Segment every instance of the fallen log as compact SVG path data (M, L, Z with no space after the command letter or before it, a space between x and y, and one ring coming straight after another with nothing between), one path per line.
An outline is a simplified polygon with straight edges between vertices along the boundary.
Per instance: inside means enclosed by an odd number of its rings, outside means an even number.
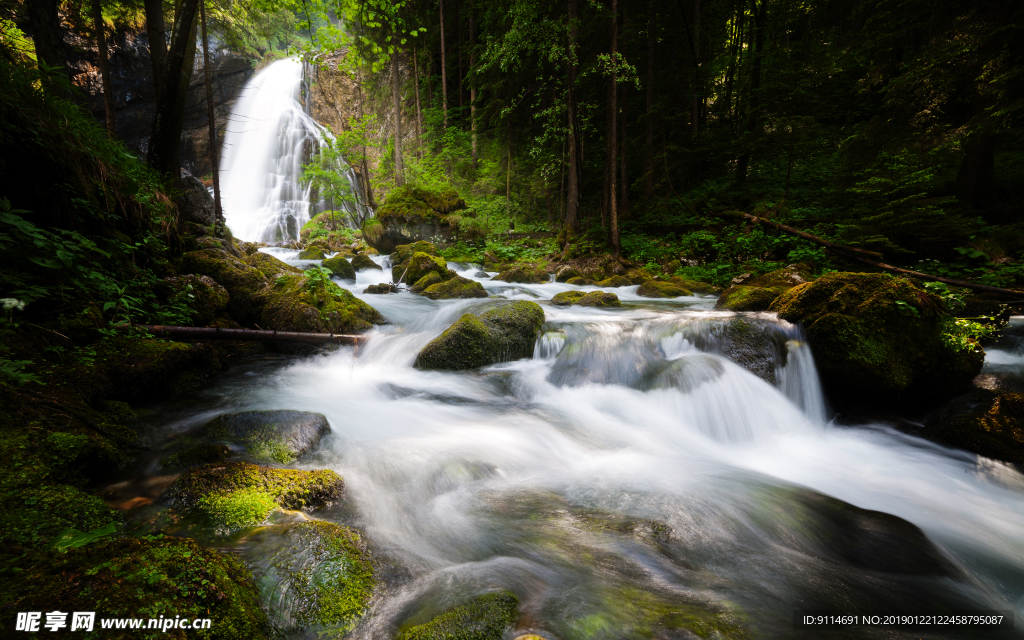
M886 264L881 262L881 254L837 244L788 226L740 211L732 211L725 214L735 217L741 217L758 224L763 224L781 231L793 234L826 247L834 252L849 258L888 272L901 274L922 280L940 282L953 286L987 292L1018 297L1024 292L937 276L905 269Z
M158 337L173 339L200 340L260 341L281 342L294 342L314 344L352 344L357 345L366 340L367 336L325 333L301 332L293 332L266 330L240 329L213 327L188 327L178 326L117 324L113 327L121 330L142 329Z

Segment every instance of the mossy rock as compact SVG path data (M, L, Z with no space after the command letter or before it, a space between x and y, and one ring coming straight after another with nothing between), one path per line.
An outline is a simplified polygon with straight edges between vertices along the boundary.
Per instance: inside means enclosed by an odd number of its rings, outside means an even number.
M354 256L351 261L351 265L355 271L359 271L368 269L383 270L383 268L371 259L368 255L360 253Z
M287 275L301 274L302 270L297 267L290 265L267 253L263 252L257 252L247 256L244 262L258 269L265 277L268 281L272 282L278 278Z
M423 277L429 273L436 272L442 280L447 280L454 276L454 272L447 269L447 261L443 258L432 256L424 252L416 252L405 262L392 268L392 281L396 283L402 282L411 283L416 283Z
M450 299L485 298L489 295L479 282L456 275L454 277L444 282L432 284L423 290L422 295L435 300Z
M884 274L852 273L830 273L813 282L798 285L779 296L770 307L782 319L803 325L823 382L833 401L844 404L884 405L904 401L941 401L966 389L982 367L984 355L980 349L956 351L943 340L946 316L942 313L940 301L908 280Z
M380 283L375 285L370 285L361 293L368 294L377 294L398 293L398 289L395 285L388 283Z
M321 246L313 245L315 246L310 246L300 252L297 259L304 260L323 260L325 257L325 249Z
M95 530L111 523L120 524L120 515L108 506L98 497L88 494L73 486L47 484L21 490L7 497L0 512L0 542L6 546L14 544L29 548L41 549L49 545L59 533L68 529L86 532Z
M463 216L471 217L472 213L467 210L466 204L453 189L436 190L414 185L405 185L389 191L383 204L377 208L376 215L364 225L362 231L367 241L381 252L390 253L397 247L424 238L442 237L446 242L452 238Z
M183 254L181 261L180 272L184 274L192 273L209 276L227 290L229 294L228 311L234 320L245 323L257 322L264 302L262 291L268 285L268 280L260 270L246 263L222 249L204 249Z
M635 268L626 272L624 277L625 277L634 285L640 285L654 278L654 275L649 272L646 268Z
M224 640L250 639L257 640L270 638L270 630L266 614L261 606L252 576L241 561L230 555L202 547L190 539L171 537L122 538L95 543L63 553L29 554L13 559L0 577L0 600L19 610L52 611L97 611L97 617L152 618L211 618L211 628L198 634L182 629L167 629L159 637L180 640L196 637ZM103 630L102 638L131 640L147 635L137 630ZM97 621L94 634L100 629Z
M619 287L632 286L633 283L625 277L620 275L615 275L597 282L597 286L615 288Z
M394 251L390 254L389 258L393 266L403 264L410 260L415 253L425 253L433 256L437 256L437 249L435 245L427 241L422 240L409 244L397 246Z
M185 303L194 313L193 323L200 326L204 326L220 315L226 310L229 300L228 291L209 276L194 274L164 278L162 287L164 296L168 301Z
M260 326L266 329L348 334L366 331L375 324L383 324L387 322L379 312L344 289L331 282L315 283L300 275L290 275L278 279L265 292L266 303L260 319Z
M578 277L573 277L567 280L565 283L575 286L585 286L588 282L585 278L577 276Z
M442 281L441 275L435 271L431 271L418 280L410 287L410 291L417 293L422 293L427 288L433 285L441 283Z
M222 444L199 444L177 451L163 460L162 466L167 469L184 469L201 465L226 461L232 454L231 449Z
M112 358L107 359L105 366L111 384L110 391L112 398L128 401L149 400L197 388L205 384L222 368L215 349L209 343L186 343L152 339L125 339Z
M672 276L667 281L696 293L711 294L721 294L722 288L709 283L686 279L678 276Z
M785 268L771 272L755 278L744 280L727 288L721 295L716 304L716 309L723 309L740 312L745 311L763 311L768 310L774 300L784 292L798 285L808 282L811 278L809 270L803 265L790 265Z
M415 366L422 369L459 370L475 368L505 361L532 357L534 346L544 320L544 310L534 302L516 301L477 315L467 313L423 348L417 357Z
M564 283L572 278L581 277L582 275L578 270L570 266L563 266L556 273L556 282Z
M527 266L515 266L502 271L492 279L511 283L532 284L540 284L548 281L547 274L540 270Z
M340 255L324 260L321 265L330 270L334 276L338 277L345 280L355 281L356 277L355 270L352 264L346 259Z
M245 448L248 455L257 459L273 461L284 464L291 463L314 449L323 437L332 432L326 417L318 413L289 410L273 410L269 411L253 411L220 415L199 429L199 434L203 437L219 442L239 445Z
M610 308L622 306L617 295L613 293L600 291L593 292L571 291L567 291L554 295L551 300L551 304L557 306L565 306L576 305L580 306Z
M476 597L466 604L449 609L434 618L429 622L408 628L399 634L398 640L501 640L506 632L518 618L518 599L514 594L506 592L497 592Z
M367 610L375 583L374 569L371 557L361 537L356 531L334 523L314 520L295 524L277 526L261 531L255 539L254 551L261 555L254 560L255 572L263 586L265 600L274 603L271 613L276 615L272 625L280 631L314 630L318 637L338 637L350 631Z
M923 435L943 443L989 457L1024 466L1024 393L995 393L988 391L978 391L978 406L970 412L947 419L925 430Z
M660 282L653 280L647 280L641 284L636 293L640 296L651 298L670 298L693 295L692 291L678 285L668 282Z

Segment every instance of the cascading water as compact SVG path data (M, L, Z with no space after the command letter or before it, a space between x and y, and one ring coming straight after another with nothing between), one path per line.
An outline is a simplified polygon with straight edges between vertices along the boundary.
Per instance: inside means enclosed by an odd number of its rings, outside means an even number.
M320 147L322 139L332 135L308 114L308 99L301 103L305 73L304 65L294 57L275 62L259 72L245 85L232 111L224 141L220 171L226 221L234 236L243 240L273 243L299 238L299 229L326 203L311 201L311 186L302 180L303 166ZM353 197L333 204L344 211L350 220L365 217L359 182L351 168L339 167L349 183Z
M839 427L829 423L811 355L798 329L769 315L712 312L710 297L653 301L635 296L635 287L616 289L626 309L544 306L547 322L532 359L495 365L476 372L428 372L412 368L418 350L464 313L499 303L495 300L432 301L412 294L360 295L362 288L381 279L377 271L361 271L355 284L338 281L392 320L356 352L346 348L269 369L239 370L208 390L165 409L153 432L156 442L203 422L214 413L255 409L299 409L326 414L334 433L302 468L332 468L346 478L346 504L311 516L357 526L392 571L352 637L391 639L402 625L423 621L475 594L497 589L513 590L520 599L520 632L565 640L651 638L720 637L771 638L961 638L963 628L793 630L794 609L823 609L885 612L983 609L1024 610L1024 476L1011 468L877 426ZM270 525L225 540L263 574L287 534L286 525ZM498 297L542 301L573 287L566 284L510 285L478 277L476 269L451 265ZM287 617L290 596L276 582L264 596ZM297 265L296 253L278 249L272 253Z

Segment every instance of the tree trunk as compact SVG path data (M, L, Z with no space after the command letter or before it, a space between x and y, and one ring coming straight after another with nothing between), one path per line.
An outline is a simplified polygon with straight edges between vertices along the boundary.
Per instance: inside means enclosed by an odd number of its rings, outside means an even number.
M610 211L609 215L610 237L614 256L618 257L620 249L620 243L618 223L618 196L615 162L618 156L618 106L617 73L618 0L612 0L612 32L611 51L613 63L613 68L611 76L611 129L609 137L611 141L610 158Z
M26 6L33 35L33 42L38 60L50 67L54 67L61 73L67 76L68 72L61 20L58 12L59 4L58 0L26 0Z
M404 167L402 155L401 120L401 105L398 48L399 41L396 35L394 38L394 51L392 55L392 85L394 108L394 146L395 180L397 186L402 186L404 183Z
M463 85L464 81L463 60L463 36L461 18L461 4L460 0L456 0L455 11L457 27L458 45L457 55L458 61L458 89L460 129L462 128L461 124L463 121L464 115L463 111L464 105L464 90Z
M414 83L416 106L416 126L415 130L417 151L417 157L422 159L422 114L419 85L419 80L417 52L415 45L413 49L414 75Z
M448 125L448 98L447 87L446 64L445 32L444 7L444 0L440 0L440 32L441 54L441 79L442 89L443 123L444 128L447 129Z
M114 99L108 61L108 53L105 36L101 5L99 0L92 0L92 14L96 39L97 43L99 64L103 90L105 113L105 123L109 138L113 140L116 136L116 124L114 106Z
M692 41L694 60L694 74L692 91L691 114L692 132L695 137L699 132L700 107L702 90L700 76L700 43L699 39L700 29L700 0L694 0L694 7L693 9L694 21Z
M176 14L164 77L165 90L162 101L157 105L146 161L162 175L177 179L180 175L179 148L187 96L194 64L198 0L181 0Z
M654 185L654 120L653 116L654 104L654 70L656 15L655 0L648 0L648 24L647 43L648 65L646 87L645 142L644 191L644 199L649 200L653 197Z
M153 75L155 103L158 104L162 101L164 73L167 55L165 36L165 30L162 0L144 0L147 34L148 38Z
M219 168L215 119L212 88L210 76L210 66L209 47L206 24L205 9L205 0L200 0L200 19L203 50L205 83L209 130L209 153L212 170L216 227L216 237L224 237L225 231L225 222L222 207L219 179Z
M620 120L619 159L620 168L618 217L620 221L628 219L629 213L629 201L628 192L629 188L627 160L627 129L628 85L624 84L620 104Z
M569 129L568 142L568 166L566 216L566 222L572 230L578 231L580 227L579 194L581 173L580 168L581 162L577 121L576 78L577 71L576 48L578 37L578 0L568 0L568 18L569 22L568 47L568 71L569 75L568 88L568 125Z
M760 124L760 102L759 97L760 91L763 51L766 33L766 21L768 5L768 0L761 0L759 9L757 0L752 0L754 16L754 57L752 69L751 92L749 101L750 109L746 129L747 137L746 144L749 145ZM752 153L748 150L741 155L737 163L736 176L736 183L741 186L746 180Z
M470 118L471 140L471 166L474 173L478 168L478 147L476 113L476 106L477 92L475 78L470 82ZM473 73L476 64L475 47L476 38L474 9L470 6L469 17L469 73Z
M360 176L363 182L366 201L371 207L376 207L374 201L367 158L366 137L363 135L361 149ZM363 107L362 76L361 71L361 67L357 66L357 96L359 118L361 122L364 114Z

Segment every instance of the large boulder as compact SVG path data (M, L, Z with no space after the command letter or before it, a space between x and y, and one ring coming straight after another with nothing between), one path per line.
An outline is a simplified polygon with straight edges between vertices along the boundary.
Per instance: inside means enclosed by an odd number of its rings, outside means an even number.
M325 251L323 247L319 246L309 246L301 251L298 256L298 259L303 260L323 260L325 257Z
M284 262L267 253L257 251L244 258L245 263L258 269L265 277L269 281L273 281L282 276L298 274L302 274L302 270Z
M431 284L423 289L422 295L433 300L446 299L487 298L488 294L480 283L461 276L456 275L449 280Z
M264 295L266 301L263 307L259 324L265 329L345 334L366 331L376 324L383 324L387 322L378 311L328 279L307 277L300 275L287 275L279 278L265 288Z
M668 282L661 282L653 280L647 280L641 284L636 293L640 296L651 298L671 298L685 296L691 296L692 292L684 287Z
M377 208L376 214L362 227L363 234L369 244L382 253L392 253L396 247L428 238L441 238L446 242L453 239L462 218L474 215L468 208L465 202L453 188L437 191L410 184L390 190L383 204Z
M221 415L200 428L200 435L209 440L242 446L251 457L287 464L294 461L315 448L322 438L331 432L327 419L323 414L290 410L273 410L269 411L253 411Z
M417 252L407 261L392 268L393 282L415 283L431 272L436 272L442 280L449 280L456 274L447 268L447 261L443 258L432 256L424 252Z
M973 409L965 413L944 419L924 431L923 435L940 442L986 456L1024 466L1024 394L1015 392L1009 393L997 393L986 390L978 390L970 400L974 405Z
M174 199L182 221L193 223L208 227L216 221L214 198L200 180L186 171L182 170L178 185L181 193Z
M427 241L418 241L411 244L397 246L393 252L388 256L393 267L403 264L410 260L415 253L425 253L432 256L437 256L437 249L435 245Z
M351 265L355 271L359 271L369 269L382 270L382 267L372 260L368 255L361 253L354 255L351 261Z
M601 287L614 288L632 286L633 283L627 278L621 275L615 275L599 281L596 284Z
M517 301L502 305L479 315L467 313L423 348L417 357L415 366L422 369L459 370L475 368L499 362L532 357L534 346L544 320L544 310L536 303L525 301Z
M842 404L884 405L902 401L940 401L966 389L982 367L984 355L979 346L961 350L950 345L944 333L948 328L948 317L942 310L941 301L906 279L883 274L851 273L830 273L813 282L799 285L780 295L770 306L782 319L803 325L824 385L833 400Z
M248 264L225 249L208 248L184 253L181 259L180 272L184 274L195 274L208 276L226 289L229 294L228 311L232 318L242 323L247 324L258 321L264 303L263 290L268 284L267 277L257 268Z
M322 266L330 270L334 276L338 277L345 280L349 280L354 282L356 278L355 271L353 264L340 255L323 260Z
M398 640L501 640L518 617L518 600L515 595L507 592L499 592L478 596L467 603L447 610L426 623L411 627L399 634Z
M559 293L552 297L551 304L555 306L568 306L575 305L589 307L600 307L604 308L615 307L622 307L621 303L617 295L613 293L600 291L588 292L574 290Z
M776 298L786 291L800 284L808 282L811 278L810 271L803 265L797 264L754 278L744 279L723 291L716 304L716 309L722 309L734 311L764 311L768 309Z
M208 276L194 274L164 278L161 289L166 299L172 303L181 303L188 307L193 313L193 323L198 326L204 326L223 314L227 307L229 300L228 291L214 280Z

